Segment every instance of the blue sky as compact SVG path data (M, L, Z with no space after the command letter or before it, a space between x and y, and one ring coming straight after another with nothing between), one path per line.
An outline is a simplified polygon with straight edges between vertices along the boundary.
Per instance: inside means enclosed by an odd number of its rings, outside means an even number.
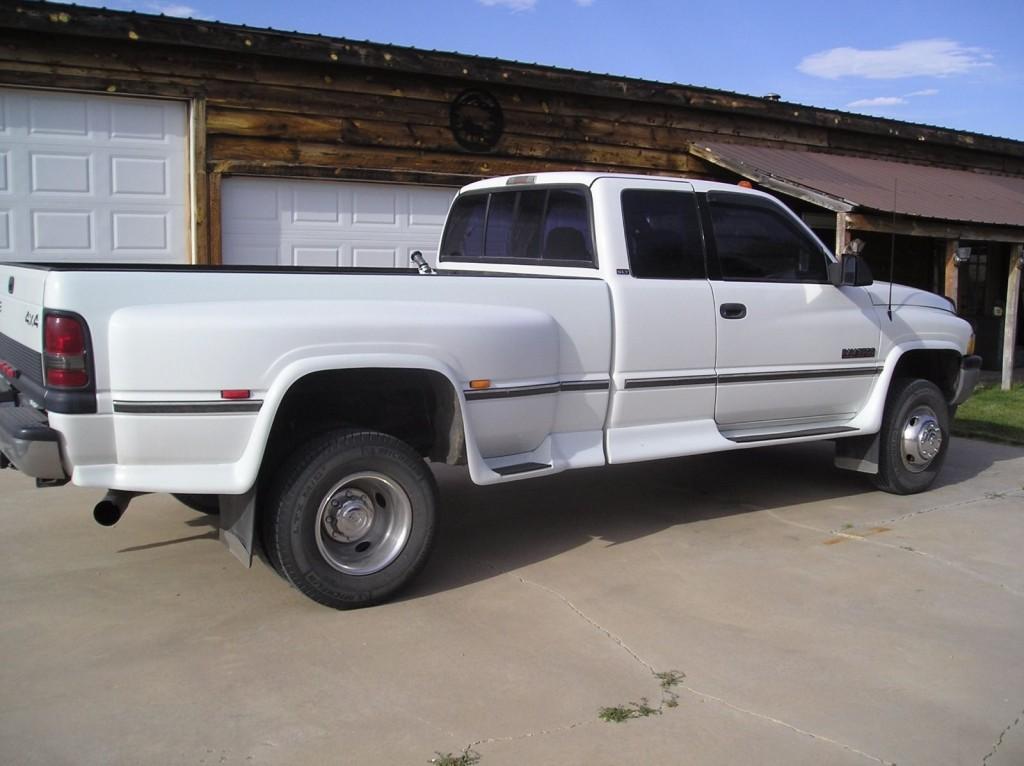
M1024 140L1024 0L983 0L834 3L802 0L689 2L665 0L380 0L357 2L341 0L112 0L83 4L155 12L501 58L763 95L777 92L784 100Z

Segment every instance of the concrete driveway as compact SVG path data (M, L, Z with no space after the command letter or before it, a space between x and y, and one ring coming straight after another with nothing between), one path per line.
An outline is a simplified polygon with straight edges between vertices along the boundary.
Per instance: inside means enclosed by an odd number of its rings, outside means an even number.
M941 485L925 495L901 498L874 492L864 478L832 469L830 445L815 444L579 472L495 488L474 488L459 471L441 471L444 527L433 559L415 586L394 604L355 612L332 612L304 599L261 563L247 572L220 546L210 522L165 496L140 497L115 529L101 529L90 520L99 492L76 489L35 490L26 478L5 470L0 484L0 764L426 764L437 752L477 751L481 764L936 764L1021 765L1024 751L1024 450L956 439ZM656 713L615 724L598 718L603 706L635 711L642 697ZM664 692L655 674L669 671L686 675Z

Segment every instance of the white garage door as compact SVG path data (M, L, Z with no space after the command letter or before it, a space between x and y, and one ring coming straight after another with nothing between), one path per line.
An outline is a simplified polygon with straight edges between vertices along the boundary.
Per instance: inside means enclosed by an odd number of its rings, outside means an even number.
M0 88L0 260L187 263L187 119L185 103L120 97Z
M222 255L224 264L242 265L410 267L409 255L418 249L434 264L443 224L456 189L424 186L325 181L266 179L237 177L224 179L222 190Z

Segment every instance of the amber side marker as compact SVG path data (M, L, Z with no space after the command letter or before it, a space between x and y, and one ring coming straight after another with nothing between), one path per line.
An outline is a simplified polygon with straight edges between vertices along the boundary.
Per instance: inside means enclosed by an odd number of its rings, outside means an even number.
M477 379L469 381L469 385L470 389L477 390L490 388L492 382L488 379Z

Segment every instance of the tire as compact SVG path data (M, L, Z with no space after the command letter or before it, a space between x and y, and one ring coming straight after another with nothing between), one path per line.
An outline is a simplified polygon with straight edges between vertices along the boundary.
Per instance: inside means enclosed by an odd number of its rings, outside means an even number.
M379 432L346 429L319 436L297 448L275 477L261 517L262 542L268 558L283 577L308 597L331 608L344 609L373 605L385 601L415 577L426 562L436 534L438 497L435 481L424 460L405 443Z
M876 487L886 492L903 495L921 492L929 488L938 475L947 454L950 435L950 412L949 405L939 388L931 382L923 379L897 379L891 386L884 413L879 445L879 472L875 478Z
M219 504L219 499L217 495L195 494L173 494L174 497L189 508L198 512L210 515L219 515L220 511Z

